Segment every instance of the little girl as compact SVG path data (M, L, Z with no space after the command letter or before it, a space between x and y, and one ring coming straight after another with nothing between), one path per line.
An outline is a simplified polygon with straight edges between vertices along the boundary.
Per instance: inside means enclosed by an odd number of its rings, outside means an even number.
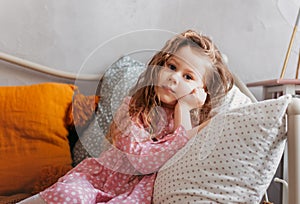
M156 53L148 64L146 71L141 75L136 85L125 99L115 115L107 137L112 146L97 158L87 158L61 178L53 185L39 194L25 200L20 203L123 203L151 203L153 189L156 173L162 165L189 141L209 120L213 107L217 105L219 100L230 90L233 84L233 79L222 59L220 52L208 37L199 34L191 30L189 30L173 37L167 42L160 52Z

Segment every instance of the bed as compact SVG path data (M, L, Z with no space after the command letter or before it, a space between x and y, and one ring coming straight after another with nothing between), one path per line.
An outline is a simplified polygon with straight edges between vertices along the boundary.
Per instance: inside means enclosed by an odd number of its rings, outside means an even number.
M299 159L300 153L299 146L300 100L295 96L285 96L281 99L262 101L259 106L253 105L255 99L251 93L239 79L235 77L236 88L231 97L241 94L246 95L247 99L239 100L226 112L228 121L235 120L236 113L242 118L250 114L252 110L256 111L254 115L263 114L265 118L259 119L257 123L263 133L241 131L238 135L257 135L249 138L255 147L264 147L251 153L248 143L243 143L240 147L234 146L243 139L238 138L226 141L218 138L208 146L212 148L203 148L204 143L194 141L168 162L159 173L155 187L154 203L172 203L180 200L190 201L190 203L242 203L250 200L254 203L261 199L271 180L279 163L286 141L288 145L288 204L300 203L300 166ZM49 79L50 83L38 83L28 86L15 86L1 95L7 101L7 92L15 92L22 98L37 98L37 92L48 100L41 100L27 106L29 112L34 111L39 104L47 104L52 98L58 107L49 108L50 104L41 111L46 112L46 116L53 115L53 109L56 111L52 121L45 121L42 127L44 128L50 124L61 129L47 129L48 133L52 131L54 135L58 136L53 143L53 138L48 140L45 144L38 144L39 150L45 159L42 167L36 166L42 170L37 174L34 170L25 180L21 172L31 172L28 164L32 165L41 158L28 158L20 162L25 155L18 155L18 160L12 161L15 157L0 158L7 161L1 165L1 174L6 176L6 180L0 186L1 193L0 198L1 203L13 203L40 191L83 159L90 156L97 156L102 142L101 138L95 137L95 133L101 132L105 136L109 122L118 103L110 103L121 96L134 81L135 75L141 72L144 68L144 64L127 56L119 58L103 76L95 75L76 75L62 72L5 54L0 52L1 64L7 62L18 65L17 69L29 68L35 70L28 73L44 72L40 75L50 75L55 77ZM23 121L16 123L15 119L8 121L7 111L1 115L1 141L0 148L4 148L3 137L8 137L6 129L13 122L12 129L24 133ZM237 162L243 166L236 165L235 171L228 166L217 168L213 161L225 161L223 156L237 158L232 162ZM227 152L220 156L214 154L223 148L219 144L231 143L231 148L249 150L242 153L237 151L234 156ZM32 139L31 134L37 131L44 131L44 129L27 129L37 117L29 118L30 122L26 127L26 137L22 137L22 149L26 149L25 141ZM264 154L260 157L253 156L249 161L263 159L255 168L250 164L246 167L240 155L254 154ZM188 154L193 152L194 144L200 144L201 148L197 156L200 162L196 164L203 169L194 167L195 163L189 163L186 159L195 159ZM20 186L19 176L8 170L7 165L20 174L24 185ZM253 170L258 167L257 174L252 178L249 174L249 168ZM272 130L267 127L263 127L259 122L265 121L272 125ZM216 118L214 127L227 125L223 119L221 124ZM254 184L248 185L244 178L248 174ZM183 168L189 174L184 178L179 173ZM236 131L242 126L234 121L235 125L231 127ZM110 77L116 73L122 78L116 79ZM241 173L229 175L230 170ZM82 110L81 106L88 107L88 112ZM269 137L264 134L271 132L274 137ZM22 108L18 106L18 99L15 99L15 107ZM266 167L266 171L260 169L260 164ZM235 176L242 178L242 180L233 180ZM1 92L9 88L1 86ZM99 103L94 97L100 95ZM208 127L211 135L214 130ZM110 95L107 90L114 90ZM29 189L30 191L23 191L20 189ZM200 174L207 175L204 179ZM39 139L41 141L45 141L44 137ZM274 103L278 108L273 109ZM12 107L6 104L5 108ZM229 98L231 102L236 99ZM237 104L243 106L236 108ZM256 139L261 141L258 145ZM195 177L188 178L191 174ZM17 190L13 185L18 185ZM204 188L199 190L199 185ZM71 124L68 128L65 124ZM243 141L249 141L245 137Z

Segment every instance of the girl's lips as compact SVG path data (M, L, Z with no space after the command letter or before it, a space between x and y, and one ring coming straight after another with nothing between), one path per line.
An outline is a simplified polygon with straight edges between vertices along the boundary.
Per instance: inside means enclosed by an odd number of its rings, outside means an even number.
M165 90L174 94L176 92L174 90L167 86L163 85L162 84L162 88Z

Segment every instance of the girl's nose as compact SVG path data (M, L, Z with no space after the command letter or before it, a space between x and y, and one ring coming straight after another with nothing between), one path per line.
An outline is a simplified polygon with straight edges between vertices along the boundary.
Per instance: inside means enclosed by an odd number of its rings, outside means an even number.
M172 75L171 73L168 79L169 81L175 84L177 84L179 81L179 77L177 73L173 73Z

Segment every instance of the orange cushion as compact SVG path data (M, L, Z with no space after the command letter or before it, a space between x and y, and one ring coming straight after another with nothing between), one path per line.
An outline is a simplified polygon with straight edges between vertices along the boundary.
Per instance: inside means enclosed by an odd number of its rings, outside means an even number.
M58 178L66 173L71 167L71 157L68 139L68 128L66 124L67 111L72 101L75 85L55 83L40 84L24 86L0 87L0 195L9 195L19 193L35 193L42 190L55 182Z

